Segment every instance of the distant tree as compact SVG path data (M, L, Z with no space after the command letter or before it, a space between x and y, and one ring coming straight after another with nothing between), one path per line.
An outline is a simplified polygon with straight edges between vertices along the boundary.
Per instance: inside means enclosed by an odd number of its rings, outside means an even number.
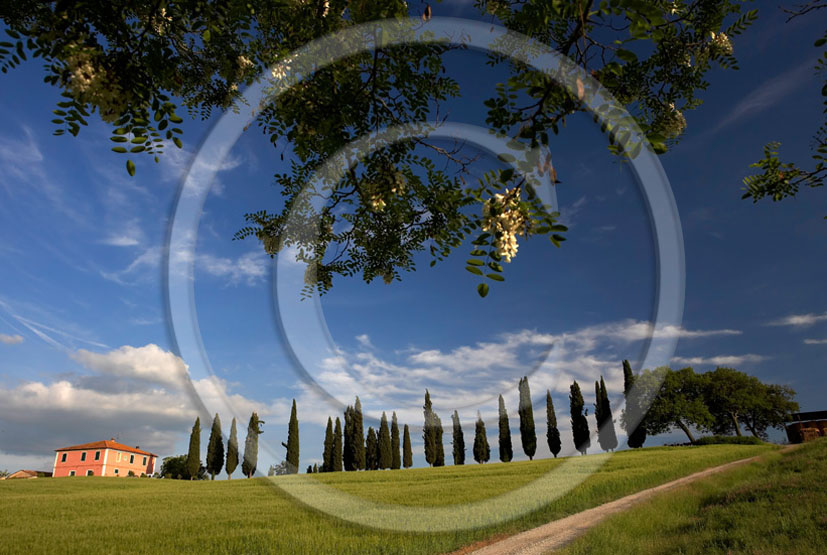
M383 411L381 419L377 442L378 442L378 465L379 469L391 469L392 457L391 440L386 413Z
M537 442L530 390L527 376L524 376L519 383L519 410L521 441L525 454L532 460L536 452Z
M404 468L410 468L412 465L412 448L410 435L409 430L409 426L405 423L403 431L403 458L402 463Z
M0 470L0 478L4 478L8 476L9 475L9 471L6 469L2 470Z
M784 429L786 423L789 419L789 414L800 411L799 404L794 400L795 391L788 386L772 384L765 385L761 402L749 407L743 415L743 420L746 426L754 436L766 440L768 436L766 430L770 428Z
M332 461L334 437L333 436L333 427L332 418L329 416L325 433L323 452L323 461L321 469L322 472L328 472L332 471Z
M312 471L313 473L317 473L319 472L319 468L317 464L315 462L312 467Z
M575 447L581 454L585 455L591 444L589 426L585 415L583 414L584 402L578 382L574 381L570 388L570 404L571 420L573 439Z
M331 471L343 471L343 441L341 423L339 418L337 417L335 422L334 433L334 439L331 460L332 465L331 467Z
M379 467L379 461L378 444L377 437L372 427L369 427L366 442L366 470L377 470Z
M308 465L306 472L308 474L312 474L313 472L313 467L312 465Z
M435 441L435 456L433 466L438 467L444 466L445 464L443 437L443 428L440 417L434 413L435 423L434 433Z
M297 410L295 398L293 399L292 407L288 427L288 438L286 446L286 459L291 468L293 473L298 473L299 469L300 450L299 441L299 427L297 417Z
M396 414L394 411L392 415L391 432L391 469L401 469L400 444L400 439L398 423Z
M252 412L248 426L247 435L245 443L245 449L242 462L242 473L250 479L255 473L257 464L258 448L258 436L262 433L261 426L265 423L258 418L257 412ZM291 472L296 473L295 469Z
M272 465L272 463L268 469L267 476L270 477L275 476L275 465Z
M557 421L552 399L549 389L547 392L546 402L547 414L547 441L551 452L556 459L561 449L561 442L560 433L557 427Z
M488 442L484 423L479 412L475 428L475 437L473 451L475 461L481 464L487 462L490 458L490 450Z
M268 471L268 476L279 476L291 474L290 473L288 462L283 460L277 465L271 465Z
M464 435L458 413L455 409L452 417L453 423L453 459L455 465L464 465L465 459L465 450Z
M432 466L436 458L436 424L435 415L433 411L429 392L426 388L425 399L425 403L423 407L424 415L423 437L425 457L427 463Z
M699 429L706 429L712 425L714 419L704 401L705 379L697 375L691 367L675 371L667 367L661 367L654 370L641 372L634 382L644 393L646 398L651 400L645 421L647 433L652 434L666 433L679 428L687 435L690 442L696 442L689 426Z
M181 454L183 455L167 457L163 459L160 473L163 478L168 479L189 479L189 474L187 464L188 454Z
M237 467L238 463L238 445L236 420L234 417L231 424L231 429L227 449L226 465L225 469L228 475L228 480L232 478L230 477Z
M224 464L224 448L219 415L216 412L212 425L211 432L208 444L207 457L207 470L211 477L211 480L214 480L215 475L220 473Z
M201 431L200 424L200 417L197 417L191 432L186 468L189 479L196 479L201 464L200 457L200 435Z
M508 462L512 460L513 456L513 452L509 420L502 395L499 395L499 457L502 462Z
M600 381L595 383L596 398L595 409L595 413L598 429L598 442L601 448L605 451L610 451L615 449L618 443L609 399L602 375Z
M643 446L645 442L647 433L644 421L645 415L641 402L642 396L640 391L633 389L635 381L635 377L628 360L623 360L625 407L621 415L621 422L627 434L627 443L630 448L639 448Z
M344 471L353 471L358 470L358 466L355 443L354 420L355 419L353 406L348 405L345 410L344 415L344 435L343 458Z
M366 459L364 433L363 416L361 403L358 395L355 400L354 411L354 442L356 462L358 469L366 469Z

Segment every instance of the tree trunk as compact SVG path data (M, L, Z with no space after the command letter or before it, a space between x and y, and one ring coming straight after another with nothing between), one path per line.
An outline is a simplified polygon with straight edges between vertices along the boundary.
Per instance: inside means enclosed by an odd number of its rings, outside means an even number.
M740 427L737 417L737 414L733 412L729 412L730 416L734 426L736 434L738 437L742 437L742 433Z
M754 427L749 420L750 419L745 419L745 424L754 437L761 439L761 438L757 433Z
M676 423L685 433L689 439L690 443L694 444L695 440L691 432L687 426L680 420L677 420Z

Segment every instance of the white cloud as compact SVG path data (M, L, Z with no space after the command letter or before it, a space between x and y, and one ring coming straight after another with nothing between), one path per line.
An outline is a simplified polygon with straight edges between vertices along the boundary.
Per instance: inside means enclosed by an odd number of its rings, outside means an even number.
M230 284L236 284L243 281L252 286L267 276L268 258L263 252L256 251L244 254L234 260L224 257L217 257L213 255L207 254L197 256L196 261L198 268L213 276L228 278Z
M100 242L106 245L120 247L128 247L141 245L144 239L144 235L140 227L138 219L134 219L124 224L119 224L117 228L106 238Z
M805 339L803 340L804 344L813 345L820 345L827 344L827 338L823 339Z
M181 358L170 352L164 350L153 343L142 347L135 347L126 345L106 353L96 353L81 349L70 356L86 367L100 374L129 378L134 378L155 383L179 386L183 383L188 375L188 366Z
M710 357L675 357L671 360L676 364L693 365L737 366L746 363L755 363L767 360L768 357L754 354L746 354L744 355L722 355Z
M10 345L22 343L24 339L21 335L17 334L13 335L9 335L0 333L0 343Z
M805 314L791 315L770 322L766 325L775 326L793 326L800 327L809 326L822 321L827 321L827 312L825 312L820 314L812 313Z

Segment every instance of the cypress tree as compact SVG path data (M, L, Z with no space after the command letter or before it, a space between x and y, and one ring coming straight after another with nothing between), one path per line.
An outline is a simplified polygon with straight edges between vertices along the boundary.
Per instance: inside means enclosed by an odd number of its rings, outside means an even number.
M211 476L211 480L214 480L216 474L219 474L224 464L224 448L219 415L216 412L212 425L211 432L208 444L207 457L207 470Z
M314 473L318 473L319 471L318 465L315 462L312 467L312 472Z
M345 471L353 471L358 470L354 433L354 410L352 406L347 406L345 410L344 417L345 422L344 427L343 467Z
M343 471L343 441L341 423L339 418L337 416L335 423L334 434L334 438L331 459L331 471Z
M400 446L400 438L397 417L394 411L392 415L391 432L391 469L401 469Z
M513 457L513 451L511 437L510 427L507 413L502 395L499 395L499 454L501 462L510 462Z
M322 472L331 472L333 464L332 460L333 454L333 443L334 443L332 418L329 416L325 433L323 455Z
M594 408L594 415L597 423L598 437L598 443L603 449L603 445L601 439L600 430L604 422L603 411L604 403L602 397L602 392L598 381L595 381L595 390L596 394Z
M580 453L585 455L590 445L590 433L587 420L583 413L584 402L580 388L575 380L570 388L570 404L572 431L574 444L576 448Z
M479 413L478 414L478 418L476 423L474 444L473 451L475 461L482 464L488 461L490 457L490 450L486 434L485 425Z
M379 469L390 469L392 461L391 440L388 424L385 411L382 414L378 436L378 465Z
M186 469L189 479L193 480L197 477L199 472L201 463L200 458L200 417L197 417L191 432L189 447L186 463Z
M403 431L403 458L402 463L405 469L412 467L412 451L411 440L409 430L409 426L405 423Z
M527 376L522 378L519 384L519 409L521 441L525 453L531 461L536 452L537 442L530 390Z
M361 404L359 397L357 396L355 401L354 412L354 426L353 430L354 436L354 450L356 466L357 469L366 469L366 457L364 435L363 416Z
M299 469L299 429L297 417L297 410L295 398L293 399L291 414L288 427L288 438L286 448L287 449L286 460L291 473L298 473Z
M250 479L255 473L257 464L258 446L258 435L262 434L261 426L265 423L260 420L256 412L252 412L248 426L247 435L245 443L245 449L242 462L242 472ZM296 472L295 468L292 472Z
M436 447L434 461L433 467L438 467L445 466L444 457L443 434L443 429L440 418L434 413L435 425L434 431L435 447Z
M227 447L226 466L225 468L228 475L228 480L231 479L231 475L237 467L238 463L238 444L236 423L236 419L234 417L231 424L231 429Z
M313 467L312 465L308 465L306 473L308 474L312 474L313 472Z
M561 449L561 444L560 433L557 427L557 421L552 399L549 389L547 392L546 402L547 414L547 441L551 452L556 459Z
M366 446L365 450L366 456L366 463L365 470L376 470L379 468L378 451L378 444L376 435L372 427L369 427L366 442Z
M623 360L624 384L624 393L626 404L623 415L623 420L626 424L625 429L627 433L627 443L630 448L641 448L645 442L647 433L643 424L643 412L641 409L637 394L632 393L635 377L628 360ZM628 425L635 421L637 425L631 431Z
M601 405L598 434L598 441L602 449L606 451L614 450L618 444L610 403L603 377L601 376L598 388Z
M434 415L430 398L429 392L426 388L424 410L424 417L423 436L425 456L426 462L432 466L436 458L436 429Z
M453 422L453 459L455 465L464 465L465 457L465 449L464 436L457 410L455 410L452 418Z

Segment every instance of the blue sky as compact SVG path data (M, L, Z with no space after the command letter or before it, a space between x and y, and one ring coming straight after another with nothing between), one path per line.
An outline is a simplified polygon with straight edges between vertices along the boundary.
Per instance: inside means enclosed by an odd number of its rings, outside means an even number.
M291 399L297 399L301 432L301 467L320 461L324 422L339 412L300 378L286 348L273 292L274 266L254 241L231 241L246 212L281 205L271 175L284 166L266 139L252 127L220 164L201 218L194 257L194 301L204 349L215 375L209 377L200 361L177 356L166 312L162 277L164 245L181 179L214 121L186 123L185 150L169 149L158 165L139 159L136 177L126 175L123 157L109 152L107 128L95 122L76 138L52 136L51 114L59 92L42 84L38 63L29 63L3 77L0 110L0 370L0 468L51 468L54 448L114 437L165 456L183 453L197 410L181 381L190 371L196 392L209 408L226 398L232 414L221 412L225 434L235 413L242 439L252 409L265 421L259 469L282 459ZM397 412L401 423L421 424L424 388L428 387L444 424L457 408L469 437L480 409L495 448L496 395L504 394L517 444L517 381L529 373L538 424L538 456L547 456L543 399L546 388L553 392L566 452L571 449L567 394L572 378L580 381L589 407L593 400L593 381L604 375L615 405L621 400L621 359L640 361L653 313L657 266L647 208L632 173L608 155L605 139L588 117L574 118L550 147L561 182L556 191L563 217L572 230L562 250L540 239L521 241L519 254L506 269L507 283L493 285L488 299L478 298L475 279L463 270L465 246L450 260L431 269L423 256L419 270L390 285L340 279L320 303L335 349L317 354L305 369L337 401L350 404L358 393L371 425L383 410ZM698 372L729 364L769 382L792 385L803 410L822 410L827 354L827 302L823 290L827 259L824 191L803 191L798 198L777 204L740 201L741 181L767 141L780 139L785 156L804 162L822 109L812 43L821 31L813 17L787 23L775 5L758 3L760 21L734 44L741 71L712 71L704 106L686 115L688 124L682 143L661 158L676 198L685 242L686 282L684 318L672 367L693 366ZM497 80L480 54L468 52L453 60L460 85L470 93L451 107L451 121L482 125L485 117L481 103ZM425 464L415 433L415 465ZM675 435L652 438L650 444L683 439ZM476 172L492 167L492 160L482 160Z

